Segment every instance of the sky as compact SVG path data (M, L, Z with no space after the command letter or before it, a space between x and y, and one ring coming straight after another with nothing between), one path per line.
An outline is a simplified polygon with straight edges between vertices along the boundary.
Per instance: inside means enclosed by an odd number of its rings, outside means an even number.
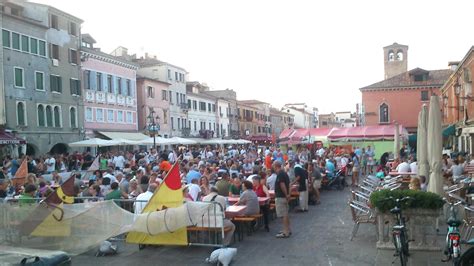
M38 2L54 6L84 20L81 31L92 35L103 52L110 52L119 46L127 47L130 53L156 55L159 59L184 68L189 72L187 81L198 81L206 83L213 89L234 89L239 100L255 99L267 102L278 108L287 103L305 102L309 107L317 107L320 113L343 111L355 111L355 104L361 102L360 88L382 80L384 76L382 48L395 42L408 45L408 70L418 67L428 70L448 68L448 61L460 61L474 43L470 27L474 1L408 1L360 0L309 1L299 0L288 1L242 0L236 1L214 0L136 0L132 1L114 0L34 0Z

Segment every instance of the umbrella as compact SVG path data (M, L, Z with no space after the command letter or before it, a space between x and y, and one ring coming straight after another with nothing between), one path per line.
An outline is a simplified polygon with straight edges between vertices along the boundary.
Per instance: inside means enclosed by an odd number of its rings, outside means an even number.
M439 105L439 100L438 96L431 96L430 102L428 119L427 136L427 141L428 145L427 150L428 158L430 169L430 174L428 186L428 191L436 193L439 195L443 195L443 178L441 173L442 165L442 142L441 113Z
M113 146L118 145L118 142L117 142L113 140L106 140L98 138L94 138L86 140L70 143L69 144L70 147L94 147Z
M248 144L253 143L251 141L242 139L238 139L236 142L236 144L240 144L240 145L244 144Z
M395 159L399 158L400 146L400 138L399 127L398 123L395 123L394 143L394 157Z
M418 122L417 139L417 151L418 173L419 176L425 176L428 180L429 174L428 156L427 145L427 106L423 105L421 110L419 114Z
M165 139L165 142L168 142L169 145L192 145L197 144L197 141L196 141L189 139L177 137L173 137L169 139Z
M167 139L160 137L155 137L155 139L152 137L142 140L138 141L136 141L136 145L153 145L155 140L156 144L157 145L166 145L169 143L165 143L165 140Z

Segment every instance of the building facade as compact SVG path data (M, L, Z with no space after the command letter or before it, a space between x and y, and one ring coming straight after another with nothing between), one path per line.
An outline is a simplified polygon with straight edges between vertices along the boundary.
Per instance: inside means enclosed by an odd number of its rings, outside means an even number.
M188 113L188 126L190 131L190 135L195 137L212 138L217 136L218 127L217 122L217 111L216 98L210 95L206 94L200 92L197 86L188 86L187 96L189 112Z
M182 128L186 128L189 124L188 119L188 102L186 96L186 77L187 73L185 69L159 60L155 57L150 57L147 53L144 57L137 59L136 57L133 61L139 64L140 67L136 74L142 77L157 80L171 84L168 88L168 95L167 100L169 103L170 129L170 137L179 136L179 137L183 136L183 132Z
M446 147L452 147L453 151L465 152L471 155L474 151L474 100L472 84L472 75L474 71L474 46L472 46L461 62L455 62L451 64L454 71L441 89L442 100L443 122L445 129L444 134L447 138Z
M67 144L84 138L84 113L80 82L80 30L83 20L50 6L29 2L3 1L2 16L2 43L4 99L5 115L0 120L5 120L5 127L16 132L27 141L26 154L38 155L48 152L57 153L63 153L68 151Z
M271 126L272 124L271 130L272 140L277 139L285 129L289 129L293 128L294 124L294 115L290 113L286 112L283 112L275 108L271 108L270 111L270 116Z
M224 102L224 101L229 103L228 112L227 116L228 116L229 129L226 133L226 136L234 138L239 138L244 133L240 131L239 115L237 101L237 95L235 91L230 89L223 90L205 90L200 92L211 95ZM224 125L227 120L224 120Z
M250 140L255 141L272 141L271 131L272 133L272 125L270 117L270 111L271 107L269 103L264 102L256 100L242 100L238 102L239 106L250 106L256 109L255 119L254 121L256 125L256 130L249 138Z
M302 103L298 103L296 104L285 104L283 108L282 107L282 111L290 113L294 116L294 127L297 128L315 128L319 126L314 123L317 123L319 118L315 118L315 113L313 109L309 109L306 104Z
M138 127L137 112L136 73L138 65L121 58L102 52L98 48L94 47L95 40L88 34L83 34L81 44L82 78L84 101L84 127L87 138L100 137L100 132L137 132Z
M149 118L154 117L155 121L154 122L159 125L158 135L167 138L171 135L171 131L169 109L169 103L168 98L169 94L168 89L171 83L164 82L159 80L140 77L137 77L137 98L138 130L145 134L149 133L148 130L152 122Z
M451 69L433 70L428 71L420 68L415 68L371 85L361 88L363 116L364 125L382 125L391 124L395 121L407 128L409 133L416 133L417 127L418 114L424 104L429 104L430 95L440 95L440 89L452 73ZM404 61L408 61L407 54L400 54L398 58L403 58ZM388 54L383 60L392 60Z

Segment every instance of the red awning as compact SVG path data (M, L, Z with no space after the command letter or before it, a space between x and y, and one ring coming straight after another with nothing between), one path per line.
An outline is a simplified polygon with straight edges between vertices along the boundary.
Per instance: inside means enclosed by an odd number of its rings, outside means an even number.
M256 135L258 136L251 136L247 138L248 140L253 141L272 141L272 140L271 136L260 136Z
M281 133L278 138L281 139L283 139L290 138L294 131L295 133L295 130L293 129L284 129Z
M334 128L332 132L327 136L331 140L372 140L385 139L389 140L394 138L395 132L395 125L384 125L380 126L369 126L361 127L339 128ZM401 125L399 125L399 132L402 137L408 137L408 133L406 129Z
M10 132L0 131L0 145L19 144L24 144L27 142L23 139L19 138L15 136L11 133Z

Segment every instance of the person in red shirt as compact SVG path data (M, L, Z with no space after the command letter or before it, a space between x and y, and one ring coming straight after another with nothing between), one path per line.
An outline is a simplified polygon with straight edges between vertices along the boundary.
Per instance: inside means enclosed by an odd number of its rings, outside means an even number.
M252 179L253 187L253 189L259 198L262 197L270 197L268 189L266 186L266 181L265 176L267 175L263 172L260 172L259 175L255 175ZM269 209L268 200L265 204L260 206L260 210L263 216L264 220L265 229L268 233L269 231L269 225L268 227L269 222L268 219Z
M265 168L267 169L271 169L272 165L272 158L271 153L268 153L266 157L265 158Z

